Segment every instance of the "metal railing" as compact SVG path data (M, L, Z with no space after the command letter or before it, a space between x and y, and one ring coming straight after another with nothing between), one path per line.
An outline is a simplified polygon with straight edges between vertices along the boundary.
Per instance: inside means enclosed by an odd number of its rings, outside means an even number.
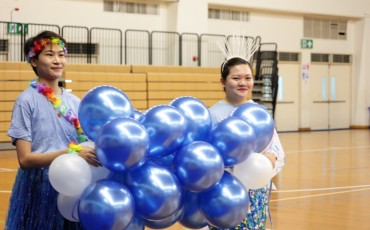
M159 65L192 66L217 67L224 61L224 57L217 46L216 41L227 37L226 35L212 34L204 34L186 33L180 34L176 32L138 30L130 29L123 31L119 29L109 28L99 28L95 27L91 28L76 26L63 26L43 24L12 22L1 21L0 24L0 61L25 61L23 50L23 45L28 38L35 35L44 30L51 30L61 35L66 39L69 54L68 59L69 63L121 64L127 65L131 64L144 65ZM257 38L255 41L261 42ZM249 36L248 39L254 39Z

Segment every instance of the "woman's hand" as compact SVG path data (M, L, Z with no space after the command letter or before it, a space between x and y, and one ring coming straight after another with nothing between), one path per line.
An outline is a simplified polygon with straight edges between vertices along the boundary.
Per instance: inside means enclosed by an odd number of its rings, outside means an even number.
M96 154L95 149L92 148L87 146L82 146L82 148L79 152L79 156L80 156L86 160L88 164L89 164L96 167L101 166L101 164L97 158Z

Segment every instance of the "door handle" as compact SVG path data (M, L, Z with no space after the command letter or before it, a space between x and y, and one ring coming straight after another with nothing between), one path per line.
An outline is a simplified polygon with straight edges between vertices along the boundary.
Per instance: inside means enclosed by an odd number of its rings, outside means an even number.
M313 103L329 103L329 101L327 100L324 100L320 101L313 101Z
M294 101L278 101L275 103L280 104L294 104Z
M347 101L343 100L330 100L329 103L344 103Z

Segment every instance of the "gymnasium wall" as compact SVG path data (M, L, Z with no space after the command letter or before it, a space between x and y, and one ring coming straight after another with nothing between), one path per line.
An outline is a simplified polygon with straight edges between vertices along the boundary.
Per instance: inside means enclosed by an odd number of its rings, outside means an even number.
M351 126L369 126L370 89L370 71L368 67L370 58L370 47L367 43L370 39L370 2L366 0L347 1L349 0L327 1L314 0L308 1L284 0L279 1L271 0L260 1L256 0L182 0L172 3L162 3L159 9L159 15L144 15L104 12L103 7L103 0L51 0L47 1L37 0L0 0L0 21L10 21L10 17L17 22L56 24L61 26L70 25L92 27L115 28L123 30L132 29L141 29L151 31L175 31L181 33L187 32L201 34L207 33L216 34L230 34L238 30L247 33L252 36L261 36L263 42L277 42L279 52L299 52L301 56L301 64L310 63L310 53L328 53L349 54L353 56L351 74L351 84L347 87L351 94ZM337 40L314 39L313 50L301 49L300 42L303 37L303 16L310 16L348 18L347 31L347 41ZM250 20L246 22L216 20L208 19L208 4L215 5L221 5L236 9L243 8L250 12ZM299 127L310 127L309 106L309 94L311 90L309 82L300 81L299 86ZM19 7L19 11L12 11L15 7ZM300 73L295 77L300 78Z

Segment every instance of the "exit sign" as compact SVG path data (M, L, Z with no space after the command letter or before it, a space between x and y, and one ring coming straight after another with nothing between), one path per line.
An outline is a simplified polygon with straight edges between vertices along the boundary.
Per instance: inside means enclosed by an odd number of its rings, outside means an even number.
M312 49L313 47L313 40L311 39L301 39L301 48L306 49Z
M16 23L8 23L7 26L7 30L8 34L27 34L28 32L28 24Z

